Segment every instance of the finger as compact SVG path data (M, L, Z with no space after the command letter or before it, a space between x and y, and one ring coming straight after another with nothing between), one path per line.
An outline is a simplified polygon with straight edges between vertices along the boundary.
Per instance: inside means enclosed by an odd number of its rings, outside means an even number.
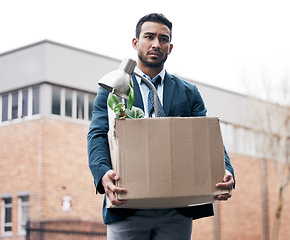
M228 171L226 169L226 172L223 178L223 182L217 183L216 186L218 188L232 188L234 184L233 178L232 174Z
M229 182L231 180L232 176L230 175L225 175L223 179L223 182Z
M223 180L223 182L227 182L233 179L233 175L231 173L231 171L230 173L227 169L225 172L225 174Z
M112 204L116 206L119 206L125 203L127 201L125 200L119 200L117 199L115 194L114 193L109 191L109 192L106 193L107 196Z
M116 173L115 171L111 170L109 170L108 172L108 176L109 175L111 179L116 180L120 179L119 178L119 177Z
M108 190L113 193L125 193L128 191L124 188L117 187L113 184L111 184L107 186Z
M127 200L112 200L111 203L116 206L119 206L127 202L125 201Z
M231 179L230 181L226 182L217 183L216 186L218 188L228 189L232 189L234 184L234 181Z
M225 194L219 195L215 197L215 200L220 200L224 201L229 199L229 197L230 199L232 195L229 193L230 194Z
M232 191L230 191L230 192L226 194L222 194L215 197L215 200L229 200L227 199L231 198L232 194Z
M109 190L114 191L115 184L114 181L115 183L114 177L115 179L117 178L116 174L113 170L109 170L103 177L102 179L102 183L106 191L106 189L111 189Z

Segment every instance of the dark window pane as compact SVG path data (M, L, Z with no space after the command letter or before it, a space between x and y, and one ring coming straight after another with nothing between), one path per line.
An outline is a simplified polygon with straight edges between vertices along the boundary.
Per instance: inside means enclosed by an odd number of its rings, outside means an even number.
M28 114L28 89L26 89L22 91L22 117L27 116Z
M7 121L8 119L8 94L4 95L2 97L2 121Z
M77 118L80 119L84 119L84 94L79 92L77 94Z
M94 106L95 95L91 94L89 94L89 120L93 119L92 118L93 104Z
M5 223L10 223L12 220L12 208L7 207L5 213Z
M21 197L22 203L27 202L29 202L29 196L23 196Z
M52 91L52 114L55 114L60 115L60 111L61 107L60 105L61 97L61 89L58 87L54 86L52 89L53 93Z
M12 198L5 198L4 201L5 199L5 204L11 204L12 202Z
M13 92L12 95L12 119L14 119L18 118L18 92Z
M39 113L39 87L37 86L38 87L34 87L33 90L33 109L32 114L34 115Z
M72 90L66 89L65 92L65 115L71 117L72 117Z
M4 230L5 232L9 232L12 231L12 206L11 208L12 202L12 198L4 198L4 208L5 206L4 213Z

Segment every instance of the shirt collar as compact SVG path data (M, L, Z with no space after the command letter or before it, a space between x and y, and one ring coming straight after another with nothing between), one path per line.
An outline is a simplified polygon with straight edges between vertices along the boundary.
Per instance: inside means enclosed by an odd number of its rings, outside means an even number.
M155 76L158 76L158 74L161 78L161 85L163 85L165 76L165 72L166 72L164 68ZM145 75L147 78L151 78L145 74L136 66L134 71L140 75L143 76ZM141 78L137 76L136 75L136 79L139 85L140 83L141 85Z

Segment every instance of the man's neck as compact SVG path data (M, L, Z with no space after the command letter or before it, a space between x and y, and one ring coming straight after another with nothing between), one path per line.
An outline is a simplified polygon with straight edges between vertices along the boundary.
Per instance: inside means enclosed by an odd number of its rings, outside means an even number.
M163 67L163 65L159 67L153 68L155 67L151 67L145 66L142 64L138 63L137 65L138 67L141 71L152 79L158 74L162 71Z

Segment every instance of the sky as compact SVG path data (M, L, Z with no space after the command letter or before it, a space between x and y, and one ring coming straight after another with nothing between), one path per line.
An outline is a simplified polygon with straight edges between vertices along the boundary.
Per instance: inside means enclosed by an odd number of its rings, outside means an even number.
M290 1L286 0L181 0L148 0L144 1L122 0L8 0L0 0L0 54L27 45L46 39L122 60L127 57L136 58L136 54L131 45L137 21L144 15L154 12L163 13L173 24L173 35L172 40L173 50L167 61L165 66L168 72L182 77L244 94L253 94L262 98L269 98L263 88L271 89L270 100L279 102L285 89L282 85L286 78L290 90ZM282 103L290 104L290 98L286 96Z

